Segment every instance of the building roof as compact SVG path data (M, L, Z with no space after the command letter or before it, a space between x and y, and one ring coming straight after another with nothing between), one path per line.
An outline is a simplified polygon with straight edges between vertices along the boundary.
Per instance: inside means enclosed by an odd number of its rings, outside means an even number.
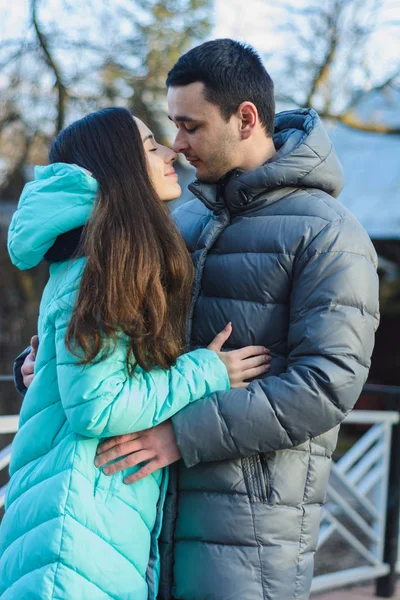
M340 123L326 122L327 129L344 168L345 176L345 186L339 200L351 210L367 230L372 239L400 239L400 135L370 133L352 129ZM384 124L393 128L400 128L400 89L389 87L379 90L373 90L362 95L354 112L357 119L364 122Z

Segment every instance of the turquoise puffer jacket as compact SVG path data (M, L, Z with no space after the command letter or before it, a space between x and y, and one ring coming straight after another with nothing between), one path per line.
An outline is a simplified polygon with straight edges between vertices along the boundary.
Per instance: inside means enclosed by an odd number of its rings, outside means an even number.
M121 335L116 351L104 361L83 368L65 346L64 339L85 262L82 258L51 265L49 280L42 297L38 328L40 343L35 366L35 378L24 399L20 419L20 427L13 444L5 513L0 530L0 596L2 600L53 600L154 599L157 594L159 565L157 543L167 482L167 470L161 470L133 485L122 483L127 471L109 477L93 465L99 439L145 429L164 421L191 402L216 391L230 388L226 367L214 352L202 349L183 355L169 371L158 368L146 373L138 367L133 378L128 376L125 363L127 340ZM35 169L35 180L26 186L9 230L9 252L13 263L22 270L37 265L59 235L82 225L88 220L97 192L97 182L78 167L61 163Z

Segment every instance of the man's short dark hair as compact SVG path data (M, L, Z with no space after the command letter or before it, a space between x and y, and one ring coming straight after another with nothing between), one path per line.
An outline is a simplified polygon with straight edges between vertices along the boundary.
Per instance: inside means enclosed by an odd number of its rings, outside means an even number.
M204 83L206 100L218 106L223 116L227 121L235 113L239 105L245 101L251 101L257 108L260 120L268 136L272 136L274 129L275 106L273 81L263 65L260 56L251 46L229 39L218 39L201 44L181 56L169 73L166 82L167 87L185 86L198 81Z

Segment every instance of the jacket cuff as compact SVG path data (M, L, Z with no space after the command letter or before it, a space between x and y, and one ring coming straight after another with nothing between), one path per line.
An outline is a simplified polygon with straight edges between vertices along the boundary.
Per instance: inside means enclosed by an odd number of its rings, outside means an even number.
M25 396L27 389L24 384L22 375L21 370L22 365L32 348L29 346L15 359L14 364L13 370L14 376L14 383L16 388L20 395Z

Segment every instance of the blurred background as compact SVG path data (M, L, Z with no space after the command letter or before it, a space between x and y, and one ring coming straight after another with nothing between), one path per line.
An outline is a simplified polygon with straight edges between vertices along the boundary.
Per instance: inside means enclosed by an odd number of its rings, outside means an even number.
M163 0L86 0L80 3L69 0L0 0L0 262L2 273L0 284L0 374L10 374L13 358L35 332L39 298L47 276L46 264L33 271L21 272L11 267L5 247L7 226L23 186L32 177L34 164L46 164L48 148L53 137L70 122L98 108L113 105L127 106L150 127L161 142L171 143L175 127L166 119L165 76L180 55L194 45L215 37L230 37L250 43L259 51L275 83L279 110L303 106L315 108L324 119L345 169L346 183L341 199L356 215L371 235L380 257L382 323L379 330L370 379L375 382L390 384L399 383L400 346L398 342L400 307L400 65L399 56L400 10L398 2L387 0L294 0L276 3L271 0ZM16 399L11 390L0 389L0 409L1 413L14 412ZM191 180L193 173L183 158L179 169L183 187Z
M370 376L371 384L400 385L400 62L399 58L400 6L395 0L291 0L278 2L269 0L87 0L80 2L69 0L0 0L0 375L11 375L13 359L29 342L36 329L39 300L47 278L47 266L43 265L31 271L21 272L11 266L6 249L7 229L22 188L33 176L33 165L46 164L49 145L56 134L72 121L98 108L115 105L128 107L150 127L159 141L170 144L175 130L166 118L165 81L167 73L182 53L207 39L229 37L252 44L259 52L275 83L278 110L300 107L314 107L322 117L345 169L346 185L340 199L357 217L368 231L379 254L382 322L378 331ZM0 382L0 415L17 414L21 403L10 382ZM383 398L371 394L358 402L359 408L383 408ZM192 179L193 171L182 159L178 168L183 188ZM189 198L185 191L180 203Z

